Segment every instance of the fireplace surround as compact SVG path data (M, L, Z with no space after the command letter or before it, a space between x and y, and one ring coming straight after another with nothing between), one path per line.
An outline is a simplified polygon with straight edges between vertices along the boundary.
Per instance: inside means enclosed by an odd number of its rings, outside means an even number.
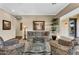
M50 35L49 31L27 31L27 36L28 42L32 43L30 44L30 48L29 49L26 53L28 52L30 55L33 54L39 54L46 55L51 54L50 51L51 53L50 49L49 40L49 33Z

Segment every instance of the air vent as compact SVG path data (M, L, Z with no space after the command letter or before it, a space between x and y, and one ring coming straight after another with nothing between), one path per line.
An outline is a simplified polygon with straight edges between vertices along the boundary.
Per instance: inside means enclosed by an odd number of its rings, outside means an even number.
M23 18L20 16L16 16L14 17L18 20L21 20Z

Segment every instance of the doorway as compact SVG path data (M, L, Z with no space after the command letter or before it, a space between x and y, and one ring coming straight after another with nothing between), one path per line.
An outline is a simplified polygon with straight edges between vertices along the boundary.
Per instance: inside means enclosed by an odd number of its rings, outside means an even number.
M69 33L71 37L72 35L75 39L77 36L77 18L70 18L69 21L69 31L70 29Z

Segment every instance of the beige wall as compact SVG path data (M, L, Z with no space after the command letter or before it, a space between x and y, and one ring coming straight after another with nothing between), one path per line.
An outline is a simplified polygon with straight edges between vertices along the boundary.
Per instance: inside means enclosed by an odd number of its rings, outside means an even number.
M60 36L64 36L69 37L69 32L68 28L69 30L68 24L69 26L68 21L69 21L67 17L66 19L60 19L60 30L59 34L60 32Z
M75 16L67 17L66 17L62 19L60 19L60 30L61 36L71 37L69 34L69 18L77 18L77 37L79 37L79 15L73 15ZM66 27L64 23L65 22L67 23Z
M8 40L15 37L16 33L16 28L15 25L16 27L16 22L15 18L6 12L2 10L0 10L0 35L4 40ZM11 30L4 30L2 29L3 25L2 24L2 20L6 20L11 21Z
M42 16L36 15L38 16L34 15L29 15L31 16L22 16L22 20L18 23L22 22L24 27L25 25L28 29L26 30L33 31L33 21L45 21L45 30L50 31L51 30L51 26L50 25L51 21L53 18L53 16L46 16L42 15L44 16L40 15ZM18 29L17 36L19 36L23 35L23 33L22 35L23 31L20 31L18 27L17 31Z

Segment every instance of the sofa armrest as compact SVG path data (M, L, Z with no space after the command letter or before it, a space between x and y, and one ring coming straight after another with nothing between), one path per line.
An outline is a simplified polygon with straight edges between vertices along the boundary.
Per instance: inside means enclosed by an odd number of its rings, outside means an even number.
M11 46L19 43L19 40L14 38L6 41L4 41L4 45L7 46Z

